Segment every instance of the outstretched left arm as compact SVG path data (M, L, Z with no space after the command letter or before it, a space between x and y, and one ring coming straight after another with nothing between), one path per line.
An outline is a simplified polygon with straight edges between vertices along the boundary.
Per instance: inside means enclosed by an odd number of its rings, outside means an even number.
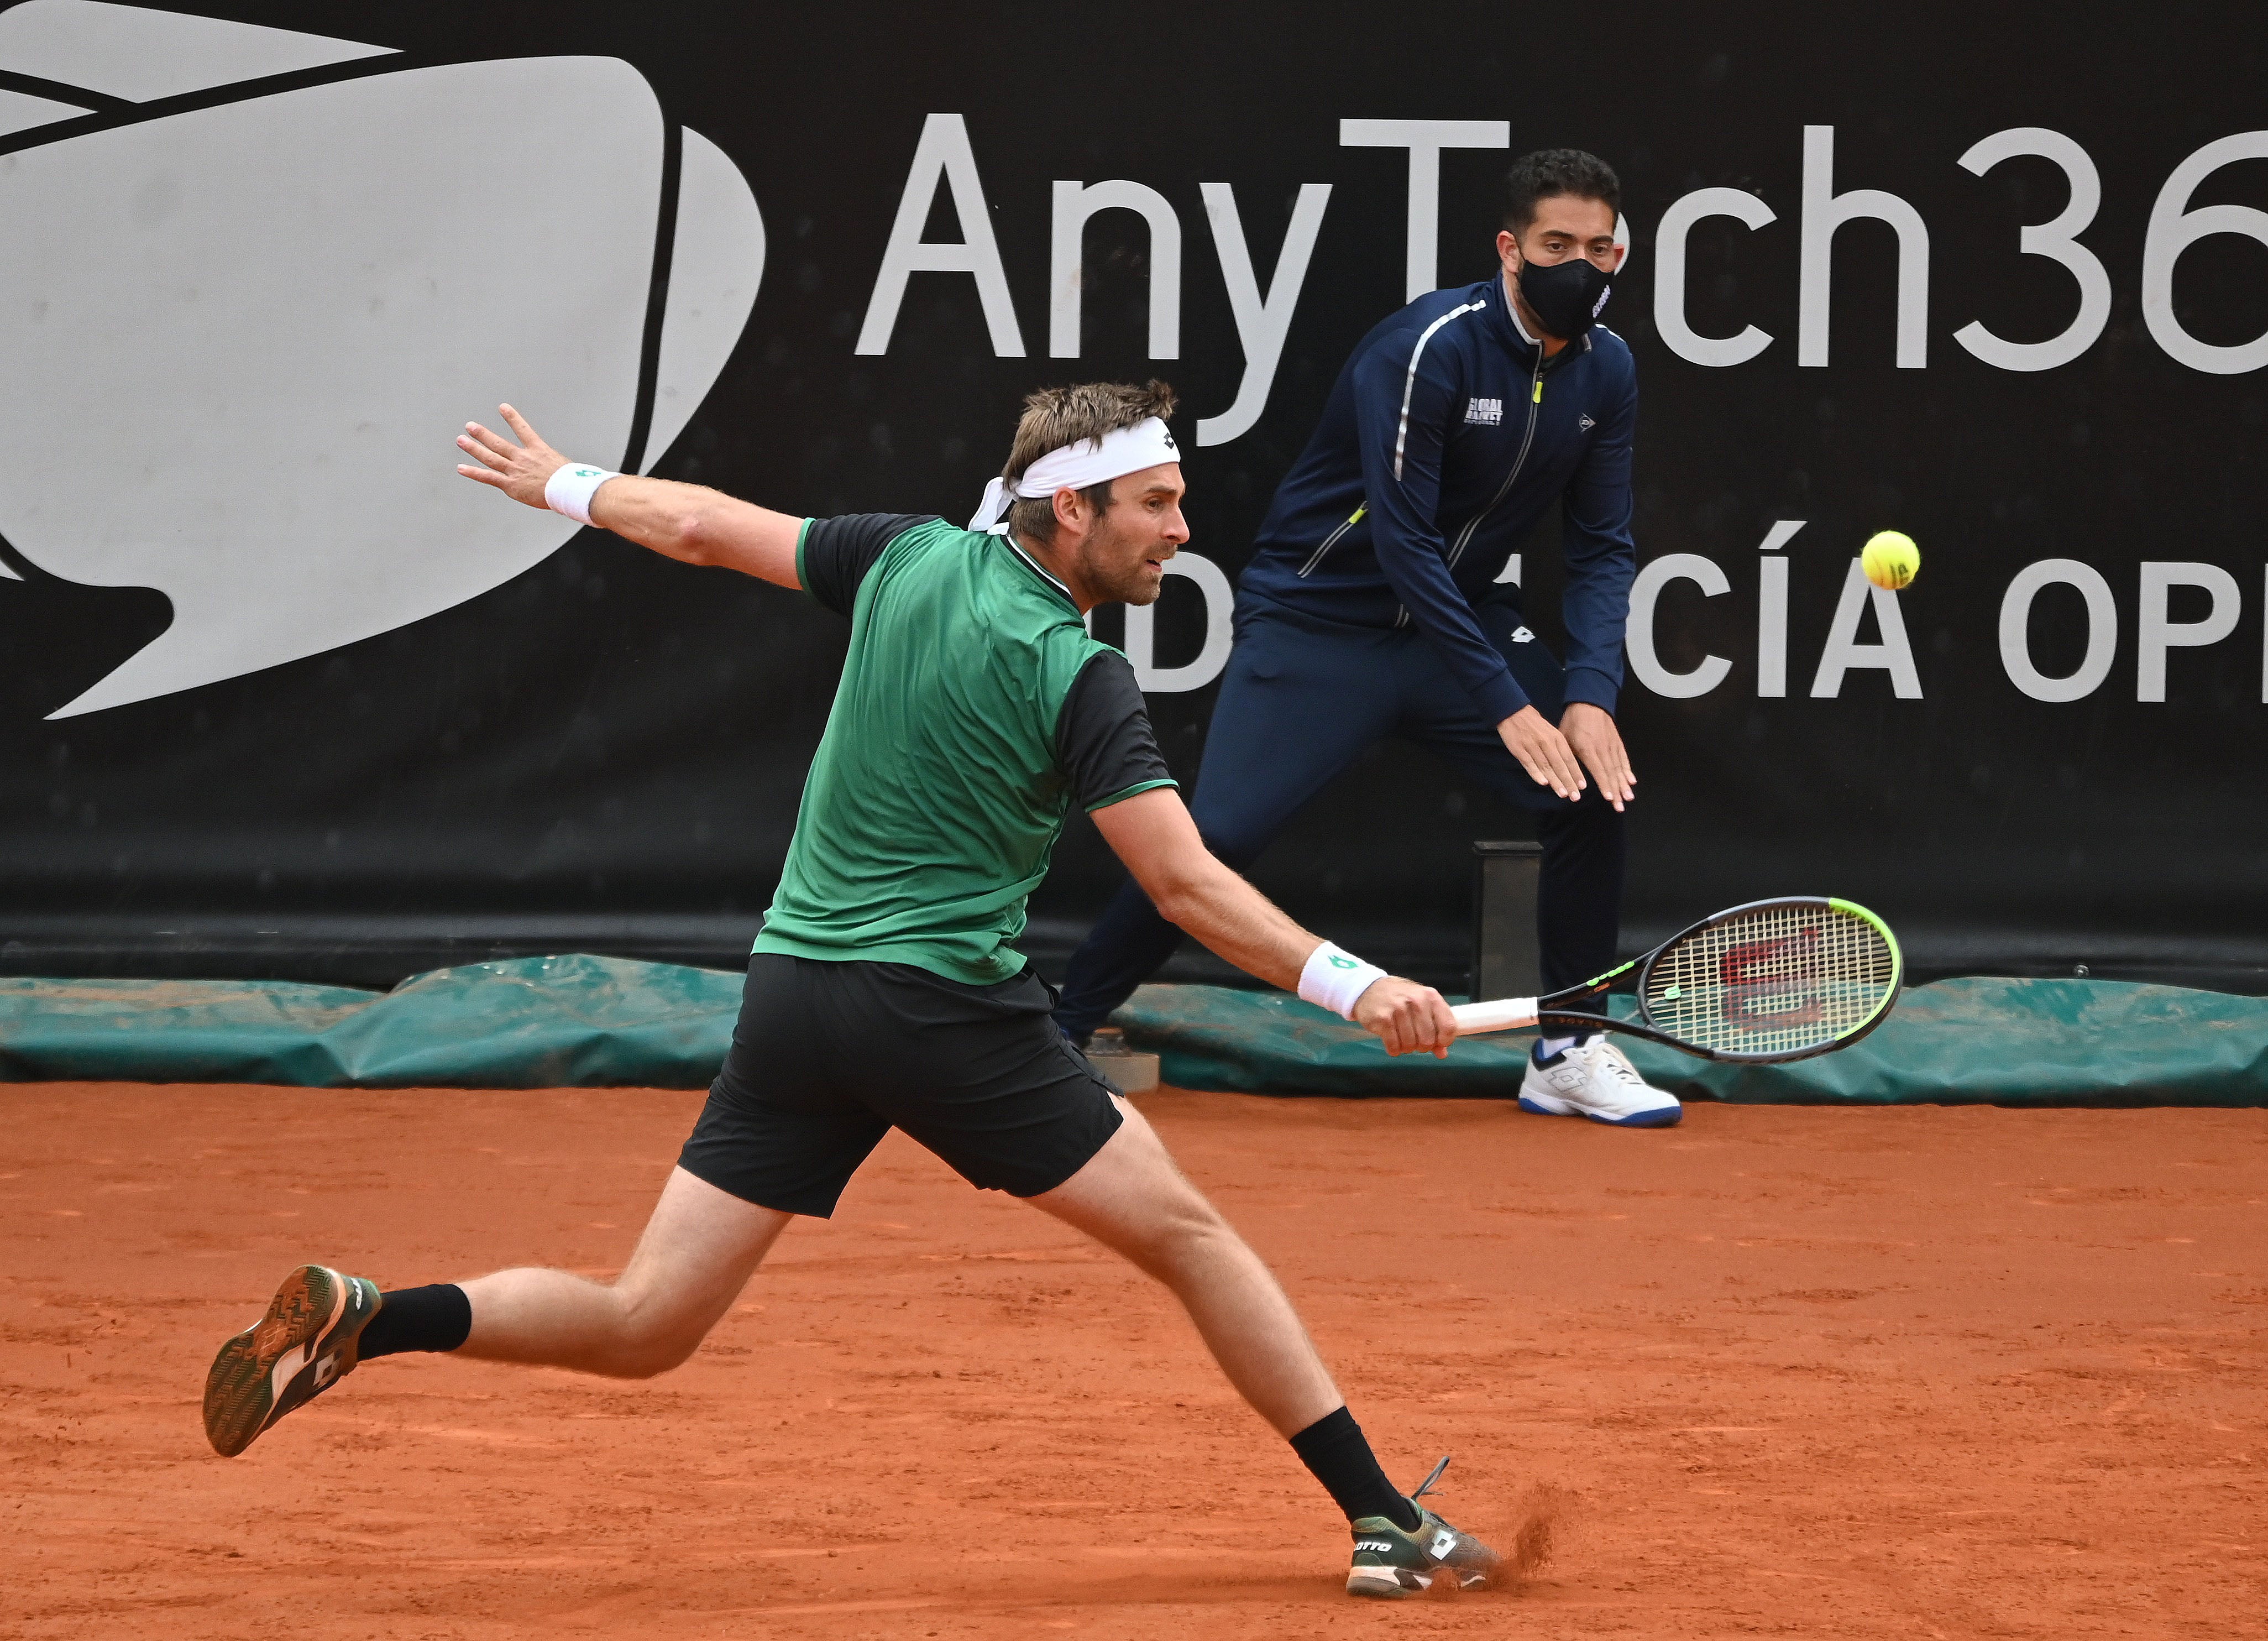
M795 554L805 520L755 506L706 487L623 474L604 483L590 500L593 522L663 555L690 564L726 567L788 588L799 588ZM506 403L498 410L519 442L471 422L455 441L474 461L458 465L457 472L536 509L547 509L546 485L568 460L551 448L514 408Z

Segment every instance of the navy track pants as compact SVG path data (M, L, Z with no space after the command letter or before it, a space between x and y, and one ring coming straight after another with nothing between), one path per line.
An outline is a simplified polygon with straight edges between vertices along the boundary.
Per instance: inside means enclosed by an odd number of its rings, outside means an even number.
M1208 848L1233 869L1245 870L1295 813L1376 740L1395 735L1439 754L1483 787L1539 813L1538 953L1546 991L1582 982L1614 965L1626 858L1624 820L1590 783L1572 803L1531 780L1416 631L1357 628L1317 620L1246 595L1237 604L1234 642L1204 752L1191 812ZM1055 1020L1076 1039L1094 1030L1172 954L1182 936L1128 877L1071 961ZM1532 703L1556 724L1564 706L1565 669L1541 640L1527 636L1515 610L1484 608L1477 613Z

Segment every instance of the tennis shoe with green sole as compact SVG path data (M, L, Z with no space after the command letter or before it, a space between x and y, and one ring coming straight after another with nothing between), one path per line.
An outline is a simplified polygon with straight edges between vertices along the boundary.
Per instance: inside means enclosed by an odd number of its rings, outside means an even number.
M1415 1502L1436 1483L1449 1461L1446 1456L1410 1498L1420 1517L1417 1528L1406 1530L1384 1517L1365 1517L1352 1523L1354 1549L1346 1586L1348 1594L1374 1598L1403 1599L1425 1593L1439 1578L1448 1577L1460 1591L1488 1589L1501 1565L1501 1556L1475 1537L1458 1529Z
M357 1365L359 1336L381 1306L377 1284L322 1267L303 1266L284 1279L259 1323L224 1342L209 1371L202 1403L204 1427L211 1445L222 1456L236 1456L279 1419L335 1385Z

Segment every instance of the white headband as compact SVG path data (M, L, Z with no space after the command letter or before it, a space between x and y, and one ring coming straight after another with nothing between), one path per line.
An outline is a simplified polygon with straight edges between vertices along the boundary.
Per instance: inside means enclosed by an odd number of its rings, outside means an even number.
M971 530L998 534L1005 531L1005 517L1013 499L1047 499L1064 488L1082 489L1167 462L1179 462L1180 452L1164 421L1153 417L1130 426L1055 449L1034 462L1020 477L1013 481L997 477L989 482L982 504L968 527Z

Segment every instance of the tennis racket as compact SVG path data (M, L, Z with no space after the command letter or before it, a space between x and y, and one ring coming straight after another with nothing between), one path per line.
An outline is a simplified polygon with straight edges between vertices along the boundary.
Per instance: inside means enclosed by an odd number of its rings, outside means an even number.
M1887 1016L1899 994L1904 961L1896 938L1879 916L1847 901L1824 898L1785 898L1751 903L1723 912L1694 925L1653 950L1587 982L1545 996L1468 1003L1453 1008L1462 1035L1528 1027L1610 1031L1632 1035L1712 1061L1752 1063L1789 1062L1844 1047L1867 1035ZM1639 1014L1634 1021L1572 1010L1569 1005L1608 992L1634 972Z

